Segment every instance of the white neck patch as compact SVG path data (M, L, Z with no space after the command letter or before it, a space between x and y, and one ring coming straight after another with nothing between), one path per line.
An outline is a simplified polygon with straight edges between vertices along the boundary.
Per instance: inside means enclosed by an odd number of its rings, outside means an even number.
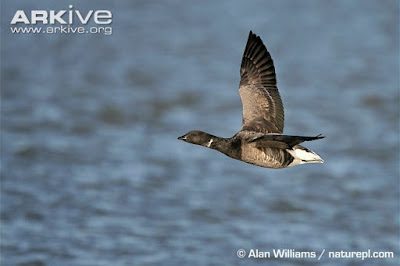
M213 142L213 138L211 138L209 142L208 142L206 146L209 148L210 148L210 147Z

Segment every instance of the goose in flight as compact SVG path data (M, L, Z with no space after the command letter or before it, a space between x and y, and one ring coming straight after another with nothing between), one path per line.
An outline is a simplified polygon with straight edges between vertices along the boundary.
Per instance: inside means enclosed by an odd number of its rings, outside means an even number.
M219 151L232 158L246 162L255 165L268 168L284 168L307 163L324 163L319 155L299 144L305 141L310 141L324 138L324 136L318 135L314 137L286 135L283 134L284 122L284 110L282 102L277 86L274 64L270 55L259 36L256 35L250 31L248 39L243 56L240 70L241 78L239 86L239 92L243 106L242 128L232 138L225 138L219 137L197 130L189 132L177 139L190 143L199 145Z

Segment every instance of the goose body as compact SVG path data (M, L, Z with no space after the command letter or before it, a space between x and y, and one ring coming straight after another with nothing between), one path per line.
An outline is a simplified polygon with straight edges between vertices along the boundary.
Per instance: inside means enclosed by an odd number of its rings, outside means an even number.
M324 137L319 135L314 137L283 135L284 119L284 111L282 101L276 83L276 76L273 61L261 39L250 31L249 36L243 56L240 70L241 78L239 89L239 93L242 101L243 113L241 130L230 138L222 138L198 130L192 131L178 138L186 142L199 145L219 151L230 157L244 162L263 167L272 168L284 168L306 163L322 163L323 161L318 154L298 144L306 141L310 141L323 138Z

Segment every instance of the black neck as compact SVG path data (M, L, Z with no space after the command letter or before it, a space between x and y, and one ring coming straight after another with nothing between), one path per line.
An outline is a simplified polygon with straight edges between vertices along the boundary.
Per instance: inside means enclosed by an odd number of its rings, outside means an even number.
M228 144L228 139L223 138L211 135L207 143L206 142L204 146L213 149L221 151L224 149L226 149Z

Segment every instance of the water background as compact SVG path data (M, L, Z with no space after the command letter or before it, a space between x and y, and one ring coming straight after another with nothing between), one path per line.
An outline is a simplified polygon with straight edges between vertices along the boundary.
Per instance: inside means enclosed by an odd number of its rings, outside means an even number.
M397 265L399 254L399 18L398 1L199 1L17 1L5 0L1 4L1 265L301 265L320 264L314 259L259 260L236 258L238 248L266 251L282 248L310 251L395 251L395 259L375 260L321 258L320 265ZM234 160L214 151L181 142L175 138L195 128L218 136L231 137L241 127L241 105L238 93L239 67L249 29L261 36L274 59L279 87L285 108L285 133L301 135L326 135L325 139L308 143L307 147L318 152L325 161L323 165L307 165L281 170L265 169ZM9 22L17 9L67 10L69 3L81 11L107 9L113 13L113 35L93 34L11 34Z

